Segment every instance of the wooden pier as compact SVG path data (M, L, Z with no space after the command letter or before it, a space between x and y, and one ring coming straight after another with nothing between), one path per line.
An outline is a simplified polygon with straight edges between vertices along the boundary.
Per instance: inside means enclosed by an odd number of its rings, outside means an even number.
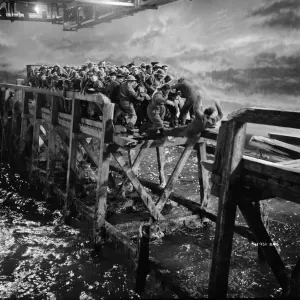
M79 93L43 90L25 86L6 84L1 84L1 158L24 163L30 180L33 184L38 181L42 182L50 192L56 193L63 202L64 215L67 222L78 212L90 222L95 248L99 248L108 237L125 248L130 253L136 264L137 292L143 292L147 274L151 270L180 297L192 298L188 290L180 286L177 275L170 275L166 267L149 255L149 241L152 229L156 226L167 227L194 218L208 219L216 223L215 235L209 284L209 298L225 298L227 294L228 278L234 232L257 244L261 252L265 257L283 291L283 295L299 296L300 264L299 259L290 277L263 223L257 203L262 200L274 197L279 197L300 204L300 165L298 160L288 163L274 163L244 155L244 149L247 123L253 123L295 128L300 128L300 113L253 108L238 110L230 115L223 121L219 131L207 130L198 140L183 137L184 128L169 129L163 137L143 138L116 133L113 122L114 104L106 97L100 94L92 95L84 95ZM130 182L143 204L144 210L136 214L137 218L131 218L129 222L112 224L109 219L110 198L117 195L108 195L109 187L116 186L114 174L118 174ZM180 196L173 192L175 184L192 151L197 152L197 157L200 197L199 203ZM160 184L142 179L139 175L140 164L151 148L156 148ZM165 175L165 147L178 146L183 147L183 151L170 176ZM77 156L81 155L86 157L94 168L88 172L94 176L95 182L85 182L79 177L80 162ZM212 173L211 193L219 198L218 215L205 211L209 200L208 193L209 185L208 172ZM81 101L92 103L99 114L99 121L81 117ZM165 214L164 208L169 199L186 208L190 212L183 215L173 207L171 214ZM239 208L249 227L235 225L237 207ZM137 231L139 236L138 245L129 237L132 230ZM14 91L11 108L5 104L10 91ZM41 146L47 148L47 157L42 161L40 157ZM214 153L214 160L207 160L207 153ZM89 193L79 190L84 184ZM58 154L64 155L64 159L57 160ZM69 104L71 113L66 108Z

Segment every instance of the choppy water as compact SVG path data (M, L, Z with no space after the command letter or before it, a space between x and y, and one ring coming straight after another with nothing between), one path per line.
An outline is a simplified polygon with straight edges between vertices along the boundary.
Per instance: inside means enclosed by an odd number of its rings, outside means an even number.
M63 225L61 214L55 202L45 201L40 193L28 189L28 185L6 165L1 164L0 180L0 298L71 299L128 298L139 298L134 292L134 266L123 251L117 251L112 244L108 244L97 254L92 250L87 230ZM207 297L207 289L214 232L214 226L204 229L192 223L151 244L151 255L161 261L173 272L182 277L182 284L189 287L196 297ZM235 236L229 281L228 297L272 297L280 295L280 288L268 266L257 261L257 248L240 237ZM270 231L276 242L289 272L296 262L300 249L299 227L300 223L300 205L278 199L267 200L270 220ZM176 186L176 191L191 199L199 200L196 158L194 153L187 163ZM145 295L148 298L176 298L173 294L150 276ZM143 176L158 182L156 167L152 163L155 159L155 152L151 151L148 158L141 165ZM175 147L166 149L167 159L166 173L170 174L181 150ZM215 212L217 203L215 199L209 207ZM238 220L242 222L240 214Z

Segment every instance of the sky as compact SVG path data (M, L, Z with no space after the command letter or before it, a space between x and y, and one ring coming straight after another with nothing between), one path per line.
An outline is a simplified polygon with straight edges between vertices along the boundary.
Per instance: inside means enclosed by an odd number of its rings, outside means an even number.
M104 59L117 63L128 63L133 60L137 63L144 61L148 62L154 60L169 64L172 72L176 75L182 75L190 79L196 84L202 85L220 97L226 95L228 101L237 102L240 96L243 102L259 104L267 97L274 99L272 105L299 107L300 81L300 0L181 0L164 6L156 10L145 11L129 17L75 32L63 32L61 26L40 23L0 21L0 71L13 72L23 70L26 64L42 63L53 64L82 64L89 60L96 62ZM281 101L283 94L287 100L283 105Z

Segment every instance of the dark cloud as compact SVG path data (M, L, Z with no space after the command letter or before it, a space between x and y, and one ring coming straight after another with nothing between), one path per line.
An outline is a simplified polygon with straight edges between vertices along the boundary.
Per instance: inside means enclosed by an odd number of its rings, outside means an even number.
M273 14L277 14L280 13L281 10L288 10L290 11L300 8L300 1L298 0L281 0L279 1L273 2L269 3L269 2L265 4L257 9L253 10L251 13L252 16L269 16Z
M250 16L254 17L258 16L265 17L265 18L262 22L263 27L264 26L277 28L300 29L300 16L297 12L300 8L300 0L281 0L283 1L267 2L262 6L256 9L251 12Z
M279 56L275 53L271 52L265 52L264 53L260 53L260 54L255 56L254 59L255 65L258 67L275 67L279 68L279 67L291 69L298 69L300 73L300 55L283 56Z
M277 14L267 19L264 23L265 26L282 28L295 29L299 29L300 27L300 16L298 15L293 11L290 11L288 12Z

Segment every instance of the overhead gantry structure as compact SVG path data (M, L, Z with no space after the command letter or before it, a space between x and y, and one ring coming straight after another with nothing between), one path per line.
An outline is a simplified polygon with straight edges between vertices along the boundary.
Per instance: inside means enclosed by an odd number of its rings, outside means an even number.
M48 22L54 24L63 25L63 31L78 31L78 29L89 28L102 23L108 23L114 20L130 16L142 11L152 9L156 9L160 6L180 0L82 0L78 1L66 0L16 0L14 6L13 12L7 0L0 0L1 8L0 20L15 21Z

